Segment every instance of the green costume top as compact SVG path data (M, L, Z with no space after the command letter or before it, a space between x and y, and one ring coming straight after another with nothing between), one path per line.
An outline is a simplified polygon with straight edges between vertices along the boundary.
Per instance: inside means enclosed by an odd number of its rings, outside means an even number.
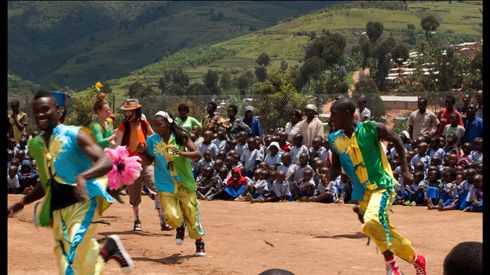
M202 130L202 126L200 122L196 119L192 117L188 116L186 120L184 121L179 117L175 118L175 123L180 126L185 130L188 132L191 132L193 126L198 126L200 130L201 128Z
M376 130L376 121L368 121L366 122L359 122L350 138L344 133L344 130L339 130L333 133L329 134L328 139L331 149L338 155L343 168L347 175L353 183L352 199L362 201L364 191L366 188L373 190L384 188L391 187L397 184L392 172L391 167L383 150Z
M89 127L93 136L94 137L96 142L100 147L105 148L111 148L111 144L109 140L109 137L114 134L114 128L113 124L112 119L108 118L106 119L108 126L106 129L100 121L98 117L95 117L89 125Z

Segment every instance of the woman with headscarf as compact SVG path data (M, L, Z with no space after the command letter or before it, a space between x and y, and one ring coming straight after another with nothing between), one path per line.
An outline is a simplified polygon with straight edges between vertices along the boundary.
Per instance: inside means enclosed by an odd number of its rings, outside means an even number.
M155 183L158 193L158 197L162 205L165 221L172 226L176 228L176 244L179 245L183 244L186 226L190 238L195 239L196 249L196 256L205 256L204 243L202 239L204 232L201 226L196 194L197 186L192 171L191 160L199 159L201 155L198 149L186 131L176 124L174 119L168 112L160 111L155 114L154 119L155 134L148 137L146 141L147 148L140 148L139 153L143 155L145 162L155 162Z

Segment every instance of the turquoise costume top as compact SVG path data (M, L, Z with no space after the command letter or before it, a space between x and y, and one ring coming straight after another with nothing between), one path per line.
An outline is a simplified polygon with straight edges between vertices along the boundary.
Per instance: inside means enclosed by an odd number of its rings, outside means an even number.
M155 133L147 138L146 142L148 154L154 157L155 161L155 184L158 191L163 192L168 192L173 193L175 190L175 184L181 184L187 193L191 193L196 192L196 183L192 173L192 167L189 158L179 156L172 153L172 148L175 147L181 151L186 151L186 147L183 145L177 145L174 134L171 134L168 143L164 142L161 136Z
M76 177L80 174L93 166L93 162L83 151L78 145L78 134L81 127L69 126L60 124L53 129L48 146L45 142L44 133L28 141L28 150L38 166L40 181L45 193L45 197L40 211L38 224L42 226L47 226L51 225L51 178L60 184L64 184L76 186ZM86 180L87 195L90 199L96 198L102 202L101 212L107 208L113 200L106 190L107 180L106 176L99 178Z

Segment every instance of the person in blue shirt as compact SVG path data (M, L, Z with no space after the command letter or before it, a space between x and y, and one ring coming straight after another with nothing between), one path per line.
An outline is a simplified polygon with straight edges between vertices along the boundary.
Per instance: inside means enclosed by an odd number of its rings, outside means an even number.
M470 104L467 110L467 117L465 121L464 120L465 133L463 137L463 143L467 142L471 143L473 149L475 149L475 139L478 137L483 137L483 122L482 118L475 115L476 113L476 108L474 104Z
M248 106L246 107L245 108L245 114L243 120L243 122L249 126L252 130L251 136L255 137L257 136L261 137L263 136L263 132L258 119L254 115L254 109L252 106Z

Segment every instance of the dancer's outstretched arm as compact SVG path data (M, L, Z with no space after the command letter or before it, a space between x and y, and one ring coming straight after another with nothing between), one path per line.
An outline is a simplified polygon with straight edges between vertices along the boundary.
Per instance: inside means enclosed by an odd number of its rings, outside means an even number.
M29 204L40 199L44 196L45 193L43 188L42 187L41 183L37 183L34 189L29 193L23 197L22 197L20 201L9 207L8 212L8 217L13 217L13 215L24 208L24 205Z

